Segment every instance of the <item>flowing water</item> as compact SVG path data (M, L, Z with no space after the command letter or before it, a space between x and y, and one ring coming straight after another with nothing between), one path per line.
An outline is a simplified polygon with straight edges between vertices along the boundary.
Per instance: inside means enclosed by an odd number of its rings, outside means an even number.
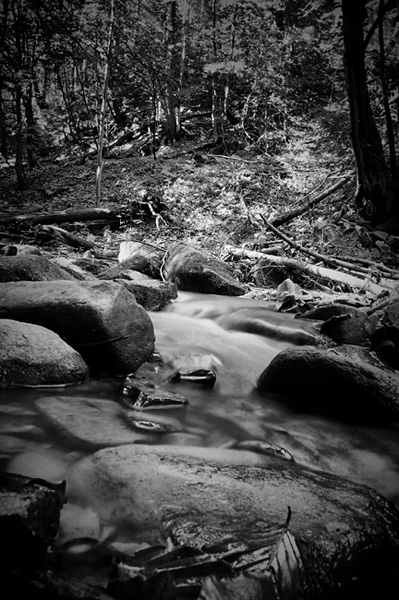
M256 379L277 353L293 343L308 343L318 332L318 324L294 319L292 315L275 313L268 303L248 299L181 293L179 299L162 312L150 314L156 334L156 349L164 361L155 361L143 366L138 373L169 390L178 391L189 400L188 406L178 409L141 411L138 418L168 425L173 431L161 435L146 431L143 438L138 437L136 442L204 446L216 448L244 447L246 442L257 441L279 446L288 451L298 463L371 486L399 506L399 423L379 428L350 423L342 419L298 412L274 396L261 396L255 390ZM121 378L91 379L80 386L53 389L21 388L0 390L0 469L53 481L67 479L67 492L72 489L76 478L75 463L101 447L102 431L98 420L84 424L76 414L76 427L84 426L88 441L96 434L96 443L78 443L48 420L48 416L38 409L38 400L56 396L71 410L72 400L85 398L107 420L112 420L113 415L108 406L125 406L121 391ZM65 539L79 535L103 535L104 524L99 525L85 498L80 497L67 504L62 516L62 529ZM213 388L204 388L192 383L172 383L167 380L172 373L195 368L213 369L217 378Z

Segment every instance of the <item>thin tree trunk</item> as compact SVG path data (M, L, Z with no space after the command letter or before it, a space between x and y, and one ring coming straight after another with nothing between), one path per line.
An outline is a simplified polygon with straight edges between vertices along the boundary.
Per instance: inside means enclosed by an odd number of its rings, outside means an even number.
M17 83L15 99L16 105L16 150L15 167L18 185L21 189L24 187L26 182L24 169L23 164L23 156L24 152L23 143L23 131L22 108L22 93L21 86Z
M106 56L103 91L100 115L99 132L98 155L98 163L96 175L96 207L98 207L101 199L101 182L103 163L103 155L104 134L108 87L110 62L115 18L114 10L115 1L111 0L110 9L110 21Z

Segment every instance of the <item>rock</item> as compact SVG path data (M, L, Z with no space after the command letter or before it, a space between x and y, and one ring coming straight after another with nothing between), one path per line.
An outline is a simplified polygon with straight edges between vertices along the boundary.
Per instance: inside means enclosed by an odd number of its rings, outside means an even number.
M369 348L371 347L371 336L377 325L378 321L377 317L372 315L370 317L364 312L356 309L350 314L344 314L331 317L322 324L320 329L320 333L329 336L335 342L339 344L348 344L362 346Z
M340 316L356 316L360 312L357 308L343 304L337 303L329 303L319 306L317 306L311 309L296 316L295 318L326 321L333 317Z
M7 319L0 319L0 384L7 385L41 386L56 385L65 385L79 383L88 378L89 372L88 367L81 356L55 333L41 326Z
M81 280L93 280L96 278L93 274L79 266L78 265L76 260L74 259L62 257L53 258L55 263L56 263L76 279Z
M150 443L154 440L150 431L138 431L129 424L123 409L118 403L98 398L89 399L80 397L49 396L40 399L35 402L35 406L55 431L59 437L72 445L74 449L81 448L97 449L101 447L116 446L123 444Z
M132 270L140 272L145 273L149 266L149 262L148 258L144 256L138 255L125 260L116 265L112 266L99 274L98 277L105 280L112 280L123 277L123 272Z
M136 299L137 303L144 307L147 311L159 311L166 307L172 300L177 298L177 289L175 284L170 282L163 282L149 277L135 271L130 272L134 274L132 278L128 280L116 280L125 286L129 291L133 293Z
M91 371L118 374L125 374L133 372L152 355L154 348L154 334L152 322L144 309L137 304L133 296L123 286L113 282L83 281L60 281L47 282L13 282L0 284L0 317L33 323L50 329L58 334L71 346L80 353L89 366Z
M41 251L36 246L20 244L12 244L14 245L2 246L0 248L0 254L6 256L27 255L31 255L42 256Z
M375 592L389 589L397 580L399 568L399 515L395 508L372 489L328 474L310 470L290 462L245 451L200 448L134 445L102 450L77 465L76 482L80 481L100 518L112 523L113 519L136 532L138 539L150 544L167 543L171 538L176 546L187 545L201 550L221 547L241 549L242 562L249 565L252 575L264 576L285 531L295 546L296 561L290 564L294 572L285 574L303 587L300 594L283 594L284 598L298 597L316 600L357 597L369 587Z
M0 257L0 282L25 281L42 281L65 280L74 280L75 277L60 267L59 265L43 256L26 255L14 256Z
M187 406L188 402L187 398L173 391L165 390L151 382L147 380L129 376L124 379L122 386L121 391L125 405L132 409L137 410L164 409L178 408Z
M145 258L147 262L146 266L139 270L148 275L156 279L160 279L160 273L165 252L163 249L145 243L132 241L126 241L121 243L118 258L119 262L122 264L131 259Z
M175 283L180 290L190 291L204 293L238 296L244 294L246 290L245 286L237 281L228 265L222 261L193 247L181 242L178 242L170 246L165 256L163 271L165 279Z
M317 412L336 414L362 422L364 420L390 420L399 418L399 381L389 373L372 365L362 364L340 354L337 349L321 350L305 346L298 348L289 348L279 353L261 374L257 383L257 389L262 392L279 394L296 405L306 407Z
M55 539L59 526L61 508L64 502L64 494L43 480L26 478L17 474L0 473L0 523L2 538L0 557L3 577L7 570L22 569L31 569L40 567L48 546Z

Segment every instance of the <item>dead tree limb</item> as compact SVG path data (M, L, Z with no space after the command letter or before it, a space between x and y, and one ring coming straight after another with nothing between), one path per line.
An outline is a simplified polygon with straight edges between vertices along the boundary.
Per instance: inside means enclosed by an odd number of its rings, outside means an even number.
M353 264L339 259L335 259L314 251L308 249L290 239L290 238L281 232L275 226L268 222L264 216L260 213L259 215L267 228L268 228L280 238L297 250L316 259L317 260L322 262L327 265L344 268L351 272L355 271L358 273L363 273L370 277L370 269L359 265L354 270Z
M278 226L288 222L293 219L307 212L311 208L326 198L334 192L345 185L349 181L352 179L352 175L348 175L343 178L335 183L313 199L309 201L304 205L294 210L288 212L273 219L270 223L275 226Z
M13 224L21 224L25 223L34 225L38 224L69 223L83 221L97 221L99 220L114 221L120 222L120 216L117 212L104 208L95 208L91 209L86 209L70 211L62 211L50 214L32 215L17 215L2 217L0 217L0 225Z

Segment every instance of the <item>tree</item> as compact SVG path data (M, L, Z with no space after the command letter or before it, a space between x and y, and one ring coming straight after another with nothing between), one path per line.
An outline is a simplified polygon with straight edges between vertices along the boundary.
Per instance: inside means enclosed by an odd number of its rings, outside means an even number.
M366 14L366 8L367 0L342 0L344 55L346 82L350 111L352 141L356 162L358 182L358 190L356 196L356 203L363 217L367 218L374 227L389 227L388 222L393 228L399 215L399 205L398 192L392 172L386 161L381 137L372 111L367 79L365 44L363 25ZM382 14L380 9L380 19Z

